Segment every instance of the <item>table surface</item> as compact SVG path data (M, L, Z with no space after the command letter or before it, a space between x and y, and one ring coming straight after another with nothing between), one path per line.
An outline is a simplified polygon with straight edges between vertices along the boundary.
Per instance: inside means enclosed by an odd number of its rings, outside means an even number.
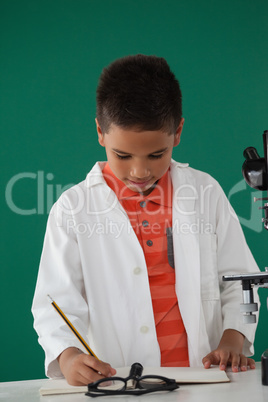
M230 383L212 384L202 384L180 385L180 388L175 391L155 394L151 394L140 396L117 396L112 397L106 396L101 398L100 401L112 401L119 400L122 402L131 399L136 402L142 401L155 402L174 402L178 401L189 402L216 402L249 401L268 402L268 386L262 385L261 378L261 364L256 362L256 369L245 372L233 373L228 368L227 374L231 381ZM89 401L90 399L84 394L73 394L40 396L39 389L47 383L48 379L43 379L39 380L34 380L0 383L0 401L17 402L70 402Z

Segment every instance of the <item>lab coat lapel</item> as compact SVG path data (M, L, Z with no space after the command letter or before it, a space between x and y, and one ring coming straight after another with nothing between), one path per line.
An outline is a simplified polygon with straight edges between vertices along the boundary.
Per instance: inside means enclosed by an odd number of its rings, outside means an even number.
M185 165L172 162L171 167L171 174L173 185L173 231L174 255L176 274L176 289L180 311L184 323L188 338L188 347L189 351L190 365L197 365L200 360L199 342L200 336L200 330L203 335L203 331L200 327L200 312L201 308L200 287L200 264L199 243L197 207L198 193L196 186L196 181L193 175L189 169L185 169ZM201 326L205 324L201 323Z

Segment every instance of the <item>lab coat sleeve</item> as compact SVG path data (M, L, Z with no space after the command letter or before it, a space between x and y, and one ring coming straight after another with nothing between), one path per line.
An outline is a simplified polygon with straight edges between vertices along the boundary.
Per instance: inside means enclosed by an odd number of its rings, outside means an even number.
M62 375L57 358L67 347L76 347L83 350L80 343L63 320L48 301L47 294L51 296L85 339L89 320L88 308L85 297L83 278L77 241L73 231L69 229L73 222L71 214L65 211L71 211L66 200L64 201L62 197L52 208L48 221L39 270L36 288L33 303L32 310L34 318L34 327L37 332L39 337L39 341L45 352L45 371L48 377L62 377Z
M243 324L242 315L240 311L240 305L242 302L242 287L240 281L222 281L222 275L256 272L260 271L259 270L246 242L243 232L236 214L226 197L221 187L219 190L220 194L217 205L217 220L216 224L217 244L217 262L221 295L223 327L223 331L227 329L234 329L242 333L245 337L243 354L249 356L254 353L253 345L255 334L257 324ZM259 304L259 300L256 289L254 292L254 301Z

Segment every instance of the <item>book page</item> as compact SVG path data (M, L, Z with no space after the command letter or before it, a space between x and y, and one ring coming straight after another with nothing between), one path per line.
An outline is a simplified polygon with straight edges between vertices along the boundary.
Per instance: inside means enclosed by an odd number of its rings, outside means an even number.
M175 379L178 384L189 383L206 383L229 382L230 380L225 371L220 370L218 366L215 366L208 369L201 367L157 367L151 368L146 366L143 371L143 375L153 374Z

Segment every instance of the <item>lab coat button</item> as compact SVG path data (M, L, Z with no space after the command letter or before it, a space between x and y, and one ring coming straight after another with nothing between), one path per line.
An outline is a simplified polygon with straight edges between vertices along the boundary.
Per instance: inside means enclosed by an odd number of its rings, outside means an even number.
M136 267L133 271L135 275L139 275L141 272L141 268L140 267Z
M147 326L143 326L140 328L140 332L145 334L146 333L150 330L149 329Z

